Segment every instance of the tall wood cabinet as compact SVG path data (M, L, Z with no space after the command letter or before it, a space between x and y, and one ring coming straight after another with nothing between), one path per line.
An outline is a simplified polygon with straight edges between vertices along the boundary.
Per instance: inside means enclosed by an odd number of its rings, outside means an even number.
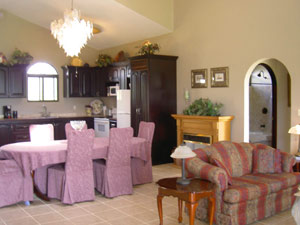
M176 146L176 123L170 115L176 113L176 64L177 56L149 55L130 57L131 67L131 125L134 129L135 135L137 135L140 121L155 122L155 131L152 146L152 158L153 164L160 164L173 161L170 157L171 152Z

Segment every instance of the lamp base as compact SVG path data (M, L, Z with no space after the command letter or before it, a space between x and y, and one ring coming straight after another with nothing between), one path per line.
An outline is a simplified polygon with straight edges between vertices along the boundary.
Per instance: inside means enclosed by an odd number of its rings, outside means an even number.
M177 178L176 183L182 185L188 185L190 183L190 179L182 178Z

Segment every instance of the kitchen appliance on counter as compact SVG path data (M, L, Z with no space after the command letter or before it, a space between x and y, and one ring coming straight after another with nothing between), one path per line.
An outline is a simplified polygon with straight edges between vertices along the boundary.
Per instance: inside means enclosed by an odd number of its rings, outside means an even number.
M119 90L119 86L117 85L115 86L108 86L107 89L107 96L117 96L117 91Z
M12 118L11 105L7 105L3 106L3 112L4 118Z
M110 128L118 127L117 126L117 121L113 119L103 118L94 118L94 126L95 136L98 137L109 137L109 132Z
M131 125L131 94L130 90L126 89L121 89L123 90L117 90L117 108L116 113L117 123L117 127L120 128L130 127Z

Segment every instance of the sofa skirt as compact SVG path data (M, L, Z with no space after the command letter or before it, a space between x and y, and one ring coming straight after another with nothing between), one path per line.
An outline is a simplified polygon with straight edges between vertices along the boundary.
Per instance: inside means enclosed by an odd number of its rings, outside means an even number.
M224 202L222 201L220 205L216 207L215 215L214 219L214 223L218 225L244 225L252 223L274 215L280 212L291 208L295 202L296 196L293 195L298 191L298 185L296 185L286 189L255 199L237 203L233 204ZM208 203L207 199L201 199L197 208L196 213L196 218L207 222L208 220L207 213Z

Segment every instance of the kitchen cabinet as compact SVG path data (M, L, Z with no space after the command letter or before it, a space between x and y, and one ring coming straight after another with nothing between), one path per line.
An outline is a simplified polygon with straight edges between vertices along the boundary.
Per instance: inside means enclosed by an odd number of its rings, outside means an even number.
M172 162L170 156L171 152L176 146L176 124L170 114L176 114L176 64L177 56L147 55L144 56L138 56L130 58L131 70L131 125L134 129L135 135L137 135L140 121L153 122L155 123L155 129L152 147L152 160L153 164L158 164Z
M107 68L91 67L83 67L65 66L62 67L64 76L64 97L102 97L106 96L106 84L108 77L108 72Z
M72 117L70 118L49 118L27 119L6 119L0 120L0 135L1 137L0 142L0 146L11 143L30 141L29 125L34 124L53 124L54 128L54 140L61 140L66 139L65 130L65 124L73 120L85 120L87 124L88 128L94 128L94 117Z
M108 79L107 86L109 86L119 84L121 90L122 89L130 89L129 85L130 83L130 71L131 73L130 67L130 63L129 61L125 61L123 62L119 62L113 63L111 67L109 67Z
M27 64L20 64L22 65L6 66L0 66L0 97L5 98L9 97L12 98L23 98L27 96L26 90L26 86L27 82L26 75Z

